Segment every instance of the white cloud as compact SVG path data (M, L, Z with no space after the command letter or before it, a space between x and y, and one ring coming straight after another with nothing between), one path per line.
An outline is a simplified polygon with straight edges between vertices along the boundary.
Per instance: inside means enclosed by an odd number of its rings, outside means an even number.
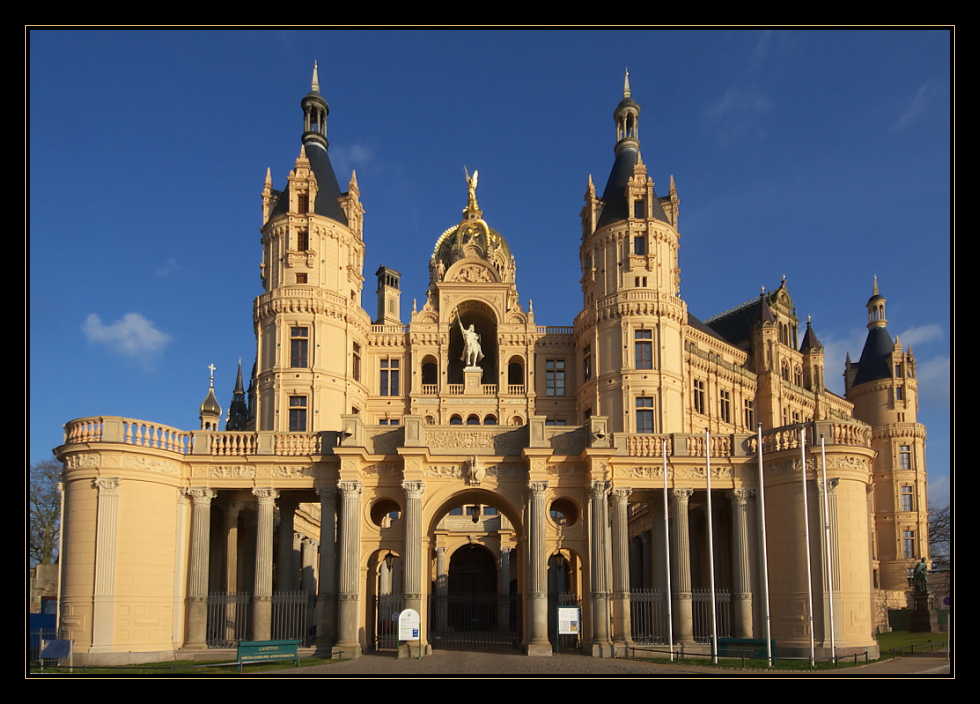
M950 359L947 355L918 362L916 366L919 398L920 404L925 405L948 406L950 402Z
M902 331L897 337L904 347L908 347L913 345L917 345L926 341L937 339L942 339L943 335L942 329L939 325L929 324Z
M895 128L897 130L901 130L915 123L922 115L926 113L933 101L939 93L939 88L934 82L930 81L919 88L916 93L909 108L900 116Z
M97 314L92 313L86 320L81 329L90 342L107 346L116 353L145 363L149 362L163 351L171 339L169 335L156 329L153 323L138 313L128 313L121 319L110 325L105 325Z

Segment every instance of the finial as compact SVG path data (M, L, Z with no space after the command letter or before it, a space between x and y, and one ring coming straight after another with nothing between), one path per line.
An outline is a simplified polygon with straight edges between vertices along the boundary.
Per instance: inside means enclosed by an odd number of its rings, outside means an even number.
M267 167L267 172L265 182L265 184L271 187L272 184L271 167Z
M213 390L214 372L216 368L213 364L213 363L208 366L208 367L210 371L210 388L212 388Z
M478 170L474 171L472 178L470 176L467 168L464 165L464 171L468 187L468 199L467 210L479 210L476 198L476 189L478 181Z
M627 67L624 82L624 98L630 97L631 93L629 81L629 73Z
M878 276L874 275L873 294L875 296L879 295L879 291L878 286L877 277Z
M312 92L319 92L318 73L317 67L317 63L315 60L314 65L312 81Z

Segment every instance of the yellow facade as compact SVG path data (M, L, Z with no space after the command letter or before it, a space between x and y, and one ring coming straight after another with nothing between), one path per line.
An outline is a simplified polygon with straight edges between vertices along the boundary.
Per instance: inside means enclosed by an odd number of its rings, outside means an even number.
M266 640L297 632L311 647L351 655L391 645L391 612L414 608L422 618L422 651L470 635L517 645L530 655L550 655L557 639L550 626L561 600L581 607L581 648L597 658L621 655L633 644L709 649L710 636L763 640L769 608L772 639L781 653L872 652L879 603L904 596L908 569L927 552L924 429L916 423L915 360L884 331L884 299L876 292L869 304L869 345L859 363L848 362L846 399L825 390L823 349L809 325L803 335L786 284L710 322L696 320L680 296L679 197L672 181L667 196L658 196L640 155L639 107L626 88L616 112L616 159L602 195L589 180L582 212L582 309L569 326L542 326L518 300L514 260L504 236L485 221L477 196L478 174L468 175L468 193L460 220L435 239L426 300L403 323L397 270L378 268L376 319L361 306L366 250L356 177L342 193L328 158L327 108L315 77L304 101L303 147L282 191L267 176L263 192L262 293L254 303L257 357L248 392L240 381L224 431L212 394L201 408L202 431L185 431L121 417L72 420L57 454L65 463L66 506L62 622L80 657L99 663L218 652L243 639ZM703 615L713 593L725 623L712 625ZM286 625L286 611L302 621L298 629ZM229 591L250 605L240 612Z

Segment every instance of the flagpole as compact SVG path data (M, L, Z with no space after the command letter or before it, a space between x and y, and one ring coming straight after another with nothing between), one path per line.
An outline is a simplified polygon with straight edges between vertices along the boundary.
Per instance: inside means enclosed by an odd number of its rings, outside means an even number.
M810 649L810 666L814 665L814 637L813 602L809 532L808 505L806 485L806 459L805 426L800 424L801 471L801 481L803 505L803 515L805 550L806 568L806 577L808 600L808 614Z
M672 614L672 596L670 568L670 549L668 508L668 493L667 441L664 437L662 441L664 491L663 496L664 531L665 553L666 593L668 640L671 662L674 658L673 647Z
M758 422L758 442L759 496L761 532L761 544L763 573L764 607L766 641L768 666L772 667L772 650L769 596L769 584L767 550L766 521L764 492L763 459L762 424Z
M712 663L717 665L717 623L713 547L713 529L710 473L710 432L707 426L705 430L706 448L707 505L708 521L708 544L709 578L711 597L712 635Z
M827 488L825 444L824 436L822 433L820 437L821 445L822 477L823 491L823 505L826 554L826 564L828 599L828 607L830 626L831 656L836 658L834 610L834 591L831 552L831 540L830 519Z

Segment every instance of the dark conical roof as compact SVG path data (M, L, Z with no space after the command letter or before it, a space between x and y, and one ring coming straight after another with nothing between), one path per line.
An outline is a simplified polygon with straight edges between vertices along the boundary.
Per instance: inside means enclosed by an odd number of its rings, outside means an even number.
M857 386L862 384L892 377L890 361L894 346L893 341L884 325L870 330L858 364L858 370L851 386Z
M800 352L805 353L809 352L812 350L822 350L823 348L812 328L810 321L808 319L807 324L807 329L801 345Z

